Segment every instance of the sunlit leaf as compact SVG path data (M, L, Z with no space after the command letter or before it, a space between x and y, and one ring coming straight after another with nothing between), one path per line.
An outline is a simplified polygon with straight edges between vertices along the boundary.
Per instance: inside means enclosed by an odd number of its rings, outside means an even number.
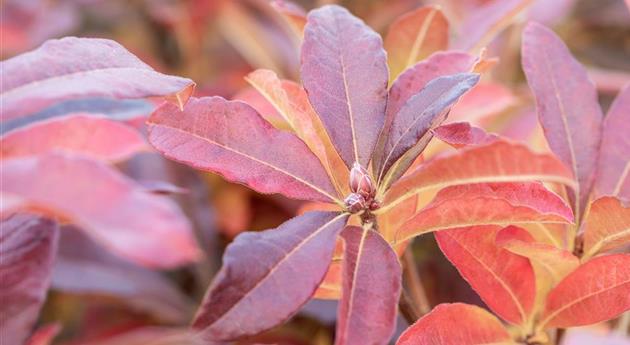
M498 136L494 134L488 133L482 129L471 125L467 122L458 122L454 123L446 124L438 127L433 130L434 136L444 142L456 148L459 148L472 145L488 144L497 140L498 140Z
M625 203L621 200L614 197L603 197L592 202L583 223L584 239L584 257L589 258L598 253L604 252L625 245L630 244L630 204Z
M302 61L301 76L310 101L319 115L335 146L349 168L355 161L367 167L373 150L383 125L387 95L388 70L386 62L386 56L380 36L344 8L334 5L328 5L309 12L302 48Z

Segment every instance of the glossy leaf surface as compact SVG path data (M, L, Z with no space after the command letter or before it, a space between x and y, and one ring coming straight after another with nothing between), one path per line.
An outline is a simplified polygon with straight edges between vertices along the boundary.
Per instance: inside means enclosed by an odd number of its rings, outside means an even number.
M452 304L440 304L430 312L407 329L399 338L395 345L462 345L513 344L507 330L497 318L485 310L476 306L459 303Z
M335 146L349 168L356 160L366 168L383 125L387 96L388 71L385 52L382 47L382 41L379 35L344 8L334 5L328 5L309 12L301 55L302 63L301 72L302 80L310 101L316 111L320 116Z
M57 224L50 220L29 214L15 214L5 219L0 223L2 230L0 237L0 298L0 318L2 322L0 326L0 339L8 344L22 344L30 334L31 330L38 318L40 310L44 302L50 282L50 277L57 248L58 236Z
M259 232L242 233L228 246L223 259L223 267L208 291L193 323L193 328L201 332L202 336L209 341L228 340L261 332L282 323L298 311L301 306L306 303L324 277L334 249L337 236L345 225L348 216L334 212L310 212L286 222L276 229Z
M1 62L2 80L0 99L3 105L1 116L2 121L26 115L63 100L100 96L114 98L141 98L153 96L167 96L182 107L193 92L195 83L188 79L165 75L155 71L116 42L104 39L67 37L62 39L48 41L38 48L32 51ZM22 73L26 69L30 73Z
M514 324L523 324L529 316L534 305L536 290L536 282L532 266L528 259L513 253L495 244L495 237L502 227L494 226L478 226L436 232L435 237L443 253L488 306L492 310L503 319Z
M629 244L630 242L630 204L614 197L603 197L592 202L583 224L584 238L584 257L589 258L596 254Z
M344 229L341 235L345 243L343 262L343 280L342 297L339 304L335 345L374 344L388 344L395 328L398 304L401 288L401 278L402 272L397 255L388 244L377 232L352 226Z
M33 208L42 209L73 221L95 240L117 253L140 264L155 267L173 267L196 260L199 253L188 222L177 206L170 200L165 197L146 193L143 187L103 163L82 157L54 153L38 157L19 158L2 160L3 183L1 192L5 195L17 197ZM156 220L151 222L146 219Z
M319 160L300 139L293 134L278 130L262 119L256 111L245 103L234 101L227 101L220 97L192 98L182 112L172 104L164 104L154 112L149 120L149 139L152 145L168 158L188 164L195 168L219 173L227 179L245 184L261 193L281 193L291 198L325 201L335 200L336 192Z
M66 117L56 118L48 121L38 122L8 133L0 139L0 155L2 159L40 154L55 150L60 150L77 153L108 161L119 161L129 157L141 150L148 149L145 141L139 132L127 125L104 118L86 114L74 114Z

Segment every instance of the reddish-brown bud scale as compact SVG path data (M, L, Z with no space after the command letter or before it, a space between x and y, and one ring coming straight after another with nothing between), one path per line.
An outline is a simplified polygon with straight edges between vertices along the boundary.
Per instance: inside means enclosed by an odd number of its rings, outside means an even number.
M348 212L352 213L356 213L366 208L367 203L364 197L361 195L357 193L351 193L344 201Z
M360 165L359 163L355 162L350 172L350 188L352 192L357 193L361 195L367 200L373 199L375 193L375 189L374 184L367 170Z

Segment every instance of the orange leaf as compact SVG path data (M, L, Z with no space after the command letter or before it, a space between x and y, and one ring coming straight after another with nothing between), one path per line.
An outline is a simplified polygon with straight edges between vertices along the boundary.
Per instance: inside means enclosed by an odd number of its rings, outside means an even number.
M516 344L511 341L509 333L497 318L480 307L459 303L453 304L441 304L434 308L432 312L426 315L411 326L402 334L395 345L451 345Z
M581 326L609 320L630 309L630 254L617 254L597 257L583 264L564 279L548 294L545 311L542 320L539 324L539 328L563 328Z
M630 204L624 204L621 200L614 197L603 197L594 201L591 205L584 222L584 259L589 258L599 253L625 245L630 243Z
M390 69L390 82L396 79L399 74L408 67L424 59L436 51L445 50L448 46L448 36L449 32L448 21L440 9L435 6L425 6L404 14L396 19L391 25L384 42L384 46L388 53L388 62Z

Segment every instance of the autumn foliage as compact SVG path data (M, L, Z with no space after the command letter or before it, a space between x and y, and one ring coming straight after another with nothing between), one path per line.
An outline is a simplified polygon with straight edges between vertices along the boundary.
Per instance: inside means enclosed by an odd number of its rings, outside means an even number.
M257 69L240 73L245 83L226 92L227 76L214 91L202 81L161 73L112 39L67 37L48 40L39 47L1 61L1 132L0 339L8 344L326 344L347 345L616 344L627 340L630 302L630 79L613 88L617 94L609 107L598 98L605 91L552 28L542 13L557 9L542 1L496 0L473 5L417 6L391 17L384 37L341 5L326 5L307 11L288 1L265 2L256 16L273 18L284 31L283 44L293 44L295 67L258 49L252 22L240 1L192 2L179 8L185 20L177 22L158 6L151 12L178 34L190 65L202 69L203 23L216 21L230 35L239 35L237 44ZM49 316L57 296L49 290L79 295L103 295L123 299L134 312L152 315L110 328L89 328L74 335L65 331L67 319ZM429 238L457 272L477 296L463 302L432 297L422 273L418 243ZM334 324L319 338L296 340L284 327L309 328L295 323L314 300L335 300ZM245 185L266 202L282 204L288 216L270 216L257 231L246 231ZM609 333L592 342L580 342L572 327L591 326ZM224 226L225 248L212 239L217 222ZM499 80L510 66L519 73L512 85ZM109 318L93 311L84 316L96 324ZM20 38L9 22L1 28L16 41ZM448 289L451 282L435 280L433 290ZM208 188L221 197L208 201Z

